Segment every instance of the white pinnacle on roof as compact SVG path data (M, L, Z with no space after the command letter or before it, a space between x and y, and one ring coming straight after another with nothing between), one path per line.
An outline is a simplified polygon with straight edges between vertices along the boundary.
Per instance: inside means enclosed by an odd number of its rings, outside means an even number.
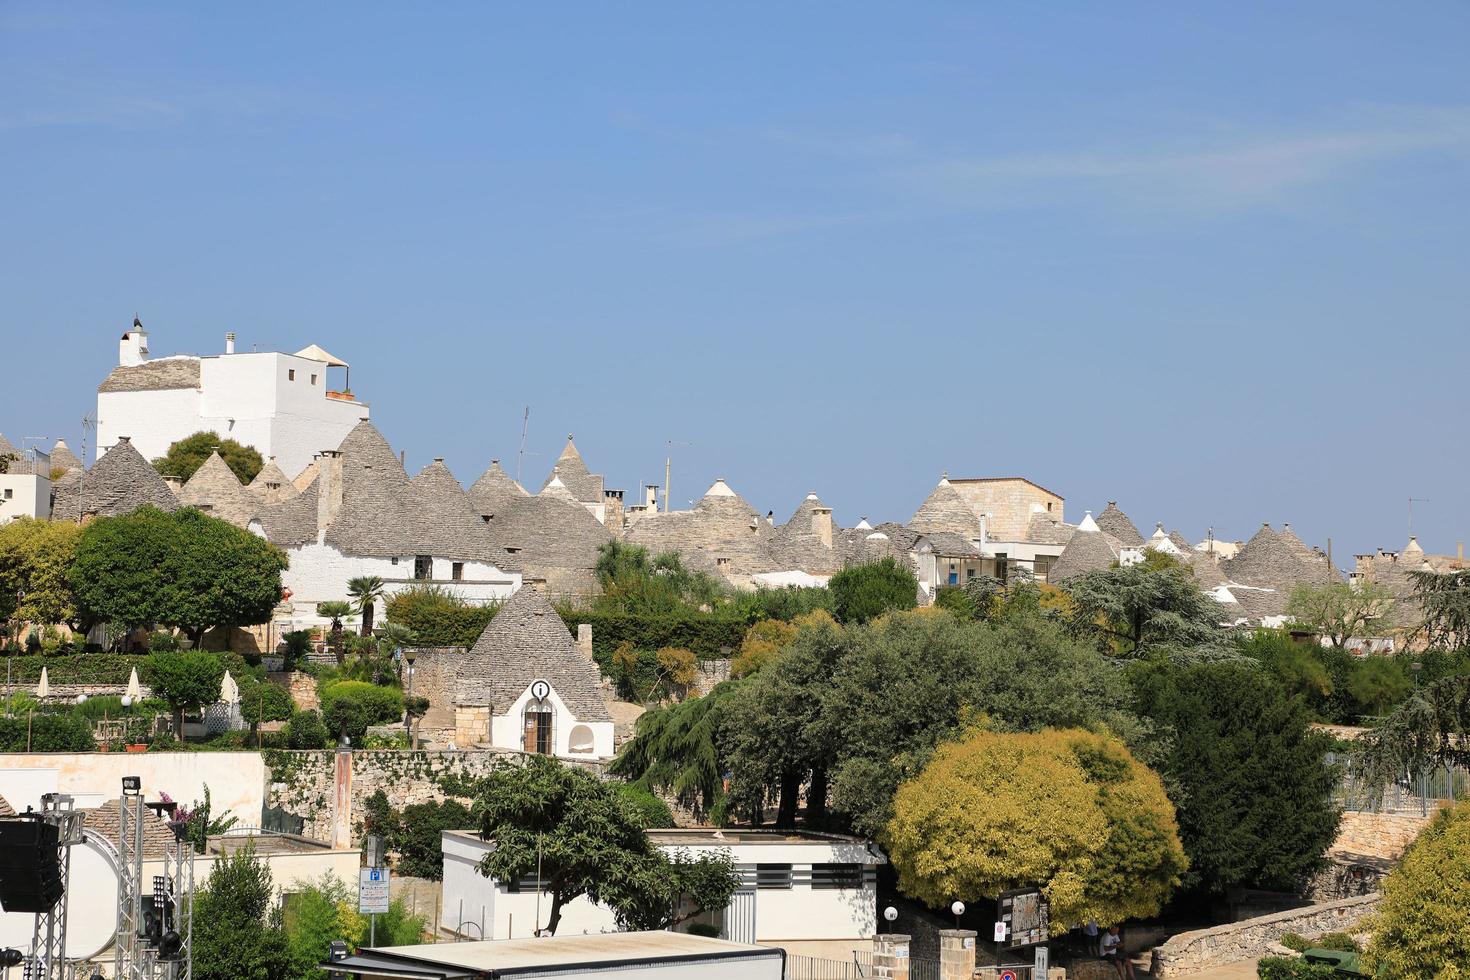
M853 529L858 530L871 530L872 526L864 516Z
M1087 510L1083 519L1076 527L1076 531L1087 533L1100 533L1100 529L1094 520L1090 510Z
M724 479L721 477L715 480L704 496L707 497L734 497L738 495L730 488Z
M1416 537L1411 536L1404 550L1404 555L1421 555L1424 553L1422 548L1418 543Z
M551 477L541 491L539 495L574 503L580 503L572 492L562 480L554 467Z

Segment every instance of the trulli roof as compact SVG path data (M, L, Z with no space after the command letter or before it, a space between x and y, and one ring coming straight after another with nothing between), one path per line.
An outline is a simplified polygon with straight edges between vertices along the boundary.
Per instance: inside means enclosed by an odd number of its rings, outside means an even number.
M1076 529L1075 526L1059 521L1049 513L1038 512L1032 514L1029 523L1026 540L1033 543L1053 545L1064 545L1069 541Z
M558 476L576 498L585 503L601 503L603 499L603 478L590 473L570 434L564 448L553 467L553 472L548 476L546 484Z
M504 714L535 680L544 679L580 721L611 721L600 691L598 666L575 645L569 630L543 594L525 586L512 595L487 626L461 664L454 703L467 706L489 705L493 713Z
M81 514L93 513L99 516L118 516L148 505L170 512L177 510L180 505L176 496L153 467L132 445L128 437L123 437L94 464L91 471L81 478L81 471L71 471L78 475L80 502L75 494L59 494L53 515L65 519L76 519ZM57 514L64 502L67 512Z
M53 468L58 467L68 470L82 468L82 462L70 449L64 441L59 439L51 450L51 461Z
M107 377L98 388L99 393L116 392L185 389L198 388L200 384L200 361L198 357L176 356L149 361L138 365L114 367Z
M468 495L441 459L436 459L412 479L409 488L410 504L407 511L414 521L412 533L413 549L402 553L424 553L446 558L487 562L503 569L512 567L511 557L492 540L490 530L475 510Z
M1285 600L1296 585L1310 583L1321 584L1332 580L1333 576L1325 561L1313 561L1300 556L1266 523L1231 560L1222 564L1222 569L1232 582L1271 589L1281 594L1283 607Z
M180 504L198 508L213 516L242 527L248 524L260 507L260 500L243 485L216 450L207 459L185 483L178 497Z
M300 547L316 541L318 532L318 481L313 480L306 488L295 496L274 505L267 506L261 510L256 519L261 526L268 541L282 548Z
M947 477L943 477L923 503L909 523L910 527L921 532L949 532L969 538L977 534L980 526L979 518L949 481Z
M1118 557L1118 549L1110 540L1108 535L1099 529L1089 514L1078 527L1048 572L1048 582L1060 582L1078 575L1111 567Z
M1140 547L1145 543L1141 534L1133 523L1114 501L1109 501L1106 507L1096 518L1096 523L1100 529L1128 547Z
M304 491L317 477L319 470L319 463L314 459L298 473L292 480L293 485L299 490Z
M528 492L502 469L498 459L492 459L490 465L468 491L476 512L483 516L491 516L499 514L511 501L528 496Z
M298 495L302 491L285 474L272 455L247 488L265 505L275 505Z
M340 509L326 531L326 542L344 554L385 557L415 554L412 534L418 522L408 508L409 479L398 457L377 429L364 418L344 439L337 450L341 454L342 500Z
M556 592L573 591L584 594L596 591L595 570L601 546L612 539L611 534L581 502L557 499L544 493L536 496L520 495L510 499L492 518L486 526L491 537L499 547L520 549L516 556L527 577L545 579ZM575 586L570 589L561 588L569 581Z

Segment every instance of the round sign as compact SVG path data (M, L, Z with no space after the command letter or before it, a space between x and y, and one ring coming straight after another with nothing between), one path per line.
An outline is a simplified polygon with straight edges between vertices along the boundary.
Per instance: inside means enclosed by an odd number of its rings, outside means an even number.
M550 690L549 684L543 680L539 680L534 682L531 688L531 693L534 698L539 701L544 701L549 696Z
M1006 969L999 972L998 980L1017 980L1017 975L1015 971L1010 969Z

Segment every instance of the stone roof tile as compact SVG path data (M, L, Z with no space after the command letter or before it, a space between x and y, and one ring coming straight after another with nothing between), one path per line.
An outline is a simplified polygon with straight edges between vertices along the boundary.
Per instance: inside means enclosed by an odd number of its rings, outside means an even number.
M163 358L132 366L116 366L98 388L99 393L200 388L200 358L184 356Z

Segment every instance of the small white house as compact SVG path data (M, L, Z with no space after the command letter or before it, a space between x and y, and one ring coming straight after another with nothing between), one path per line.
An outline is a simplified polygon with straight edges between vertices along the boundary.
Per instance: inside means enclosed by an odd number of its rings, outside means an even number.
M741 876L741 885L728 908L694 919L718 927L722 939L780 947L799 954L846 958L852 950L869 948L877 927L877 867L887 860L875 845L855 838L795 831L695 828L647 831L658 848L692 854L728 851ZM508 884L481 876L476 865L495 846L469 831L445 831L443 835L443 926L467 938L504 939L530 936L547 919L550 897L538 893L535 875ZM564 906L557 936L616 932L614 912L582 897Z
M0 436L0 457L4 457L6 464L0 474L0 526L22 517L37 518L49 518L51 511L51 456L39 450L31 449L22 451L13 449Z
M614 726L601 692L599 671L589 652L577 646L563 620L543 594L532 588L522 588L498 611L463 660L454 690L455 742L459 747L488 746L575 759L610 758L614 753Z
M275 456L283 470L293 475L306 467L323 447L336 446L368 411L368 406L354 397L347 384L334 391L328 383L328 369L347 369L347 364L314 344L294 354L260 351L236 352L234 333L227 334L223 355L177 355L150 359L148 336L138 319L120 338L118 364L98 388L97 417L99 450L107 450L122 436L130 436L136 448L149 460L165 455L171 443L199 431L211 431L257 449L264 457Z

